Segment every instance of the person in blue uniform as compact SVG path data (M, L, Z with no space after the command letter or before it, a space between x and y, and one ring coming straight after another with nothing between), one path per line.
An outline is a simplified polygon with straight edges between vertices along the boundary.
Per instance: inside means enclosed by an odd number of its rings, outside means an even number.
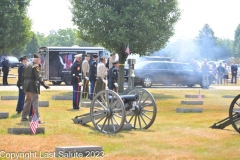
M27 63L27 56L23 56L19 58L19 62L23 63L19 65L21 66L18 67L18 75L17 86L19 90L18 100L16 110L19 115L22 112L24 104L25 96L25 92L23 91L22 84L22 76L24 68L24 67Z
M117 84L118 80L118 73L119 63L120 62L116 61L112 63L112 67L109 69L108 74L109 78L108 81L109 79L108 83L108 87L109 89L114 91L117 92L118 92L118 82Z
M3 77L3 85L9 85L7 79L9 73L10 65L7 54L3 59L2 61L2 65Z
M91 85L90 86L90 92L89 99L92 100L93 96L94 89L96 81L97 75L97 63L98 55L94 54L93 57L93 59L90 63L89 79Z
M75 61L71 67L72 84L73 86L73 109L81 109L79 108L81 89L82 82L81 67L82 54L78 54L73 57L75 57Z

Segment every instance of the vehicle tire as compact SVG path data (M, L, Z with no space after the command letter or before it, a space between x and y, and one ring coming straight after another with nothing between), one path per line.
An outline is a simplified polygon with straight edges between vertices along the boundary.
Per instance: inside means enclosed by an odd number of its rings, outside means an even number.
M142 80L142 87L149 88L151 87L153 82L153 78L150 76L145 76Z
M187 84L187 87L192 88L194 85L195 84Z
M60 85L62 81L52 81L52 84L55 85Z
M71 85L71 75L66 75L64 81L66 85Z

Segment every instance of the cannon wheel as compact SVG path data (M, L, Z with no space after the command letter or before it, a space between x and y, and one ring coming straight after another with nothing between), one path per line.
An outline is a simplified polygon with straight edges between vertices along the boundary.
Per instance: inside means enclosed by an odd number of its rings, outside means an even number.
M239 133L240 133L240 94L234 98L231 104L229 109L229 113L230 121L234 129Z
M131 124L133 128L138 129L147 129L152 125L155 120L157 111L156 103L154 98L151 93L144 89L138 88L140 89L135 89L131 90L128 94L135 94L139 95L139 99L137 101L133 102L133 106L136 105L133 108L126 111L126 122Z
M99 131L103 133L110 134L114 134L120 131L124 124L125 120L125 109L124 104L121 98L116 92L109 90L104 90L99 92L98 92L92 101L90 111L90 116L93 124L95 128Z

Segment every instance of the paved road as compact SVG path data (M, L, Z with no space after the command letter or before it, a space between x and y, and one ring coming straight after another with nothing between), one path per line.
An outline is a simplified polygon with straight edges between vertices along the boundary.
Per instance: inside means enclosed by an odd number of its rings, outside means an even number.
M190 88L183 86L154 86L150 89L167 90L192 90L201 89L201 88L197 86L197 87ZM240 86L229 85L223 86L217 86L211 85L209 89L210 90L239 90L240 92ZM72 90L72 86L58 85L59 86L51 85L51 89L49 90L66 90L70 91ZM0 87L0 91L18 91L18 89L16 85L4 86L1 85ZM45 88L41 86L41 91L47 90ZM126 85L125 86L126 88Z

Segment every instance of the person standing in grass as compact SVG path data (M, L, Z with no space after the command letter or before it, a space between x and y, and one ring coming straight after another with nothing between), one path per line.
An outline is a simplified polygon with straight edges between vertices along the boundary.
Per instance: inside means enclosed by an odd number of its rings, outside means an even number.
M16 109L17 113L20 114L22 112L25 98L25 92L23 91L22 84L22 78L23 70L25 66L27 63L27 56L23 56L19 58L19 60L22 64L21 63L19 67L18 68L18 75L17 86L19 90L18 101Z
M224 69L224 74L223 78L224 80L224 84L228 84L228 78L229 80L228 72L229 74L229 69L226 63Z

